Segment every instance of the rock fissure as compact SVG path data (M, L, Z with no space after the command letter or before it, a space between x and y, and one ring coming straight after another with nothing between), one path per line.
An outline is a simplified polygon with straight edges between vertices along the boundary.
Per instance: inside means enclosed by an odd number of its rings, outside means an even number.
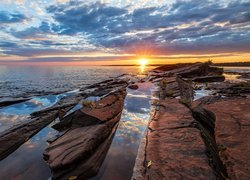
M194 118L197 122L197 126L196 127L200 130L201 136L205 144L207 149L207 153L206 153L208 157L209 163L211 167L214 171L216 175L219 179L229 179L226 168L219 156L219 149L215 139L214 130L214 123L216 119L215 115L210 111L202 108L203 107L199 107L195 109L190 108ZM205 123L209 121L211 123Z

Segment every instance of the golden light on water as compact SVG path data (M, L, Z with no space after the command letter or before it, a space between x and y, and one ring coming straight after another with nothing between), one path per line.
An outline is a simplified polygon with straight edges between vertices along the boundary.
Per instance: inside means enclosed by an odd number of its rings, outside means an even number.
M143 59L139 59L138 61L140 65L140 69L141 73L143 73L145 69L145 66L148 64L148 60L145 58L141 58Z

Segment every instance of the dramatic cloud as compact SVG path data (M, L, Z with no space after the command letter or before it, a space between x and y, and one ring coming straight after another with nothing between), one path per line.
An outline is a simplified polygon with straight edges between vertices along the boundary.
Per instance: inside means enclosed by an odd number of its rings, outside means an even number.
M4 11L0 11L0 23L16 23L23 22L26 18L26 16L22 14L18 13L11 13Z
M79 52L97 51L112 53L125 53L136 54L146 50L155 55L190 54L248 52L250 44L250 2L244 1L227 1L191 0L181 1L177 0L170 3L157 4L148 2L143 6L130 4L123 6L107 1L106 4L98 2L91 3L85 1L56 1L50 5L40 7L45 14L44 18L36 17L28 17L34 21L30 26L23 28L16 27L10 28L4 32L13 37L13 41L0 40L0 46L4 54L26 56L31 55L35 56L36 52L43 51L54 52L52 51ZM27 17L24 15L17 13L0 12L0 23L16 23L24 21Z

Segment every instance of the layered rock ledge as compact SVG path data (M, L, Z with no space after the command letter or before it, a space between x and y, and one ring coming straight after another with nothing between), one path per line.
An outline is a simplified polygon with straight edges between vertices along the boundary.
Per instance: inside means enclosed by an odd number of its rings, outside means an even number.
M53 178L60 179L67 179L72 176L76 176L81 179L89 178L97 173L105 157L111 143L120 118L123 107L124 99L126 94L124 89L114 92L98 101L88 106L78 110L62 119L59 123L54 126L55 129L66 131L64 134L49 145L44 154L53 174Z
M248 88L248 83L235 83L221 82L225 79L222 75L223 71L219 68L211 67L207 64L196 63L194 64L175 65L174 69L169 65L160 67L151 72L151 80L157 84L158 88L158 97L160 98L153 103L154 109L149 125L139 149L132 179L249 179L250 146L249 141L249 132L250 114L247 109L250 105ZM193 96L195 89L190 88L190 86L195 88L197 82L201 83L200 85L212 91L214 95L206 97L193 101Z

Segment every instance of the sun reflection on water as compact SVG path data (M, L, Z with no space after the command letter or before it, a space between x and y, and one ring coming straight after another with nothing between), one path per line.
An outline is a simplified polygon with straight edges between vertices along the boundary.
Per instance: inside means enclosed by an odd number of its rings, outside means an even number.
M145 71L145 67L148 63L148 60L145 58L141 58L143 59L139 59L138 62L140 66L140 73L144 73Z

